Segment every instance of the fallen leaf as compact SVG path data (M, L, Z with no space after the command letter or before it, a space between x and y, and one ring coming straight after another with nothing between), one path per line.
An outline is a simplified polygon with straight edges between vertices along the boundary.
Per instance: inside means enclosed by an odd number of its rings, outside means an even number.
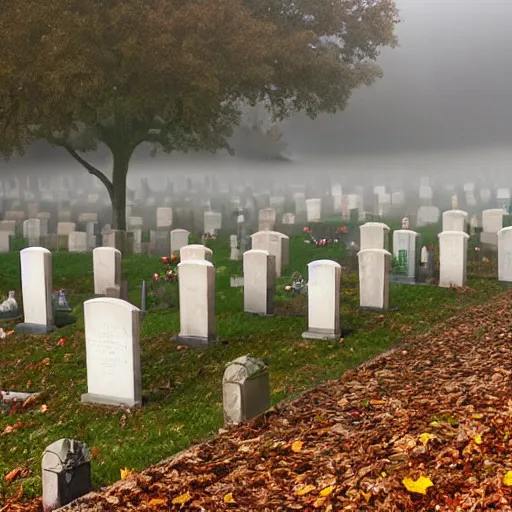
M125 480L127 478L132 474L133 470L128 468L123 468L121 469L120 470L120 474L121 480Z
M301 441L295 441L291 446L292 451L297 453L301 451L303 446L303 442Z
M231 492L224 496L224 503L228 504L232 503L236 503L235 498L234 500L233 496Z
M335 488L335 486L329 486L327 487L326 487L318 494L322 497L326 497L330 495L333 491Z
M508 471L503 477L503 484L506 486L512 486L512 471Z
M34 403L37 399L37 395L33 394L35 395L30 395L23 403L22 408L25 408Z
M425 446L427 445L428 441L436 438L437 437L433 434L429 433L422 433L419 437L421 443Z
M13 481L20 476L21 472L22 472L22 468L18 467L11 471L5 476L5 480L8 482L12 482Z
M67 340L65 339L67 338L62 338L57 342L57 346L61 346L65 344Z
M480 435L476 435L474 438L474 440L475 444L480 445L482 443L482 439Z
M192 498L190 494L188 492L183 494L182 494L172 500L172 504L184 504L186 503Z
M385 400L381 400L373 399L369 401L370 405L383 405L385 404Z
M154 498L150 500L148 504L150 506L159 506L166 505L168 500L166 499L168 498Z
M310 492L315 489L315 486L310 484L309 484L299 490L295 493L298 496L302 496Z
M319 497L321 498L318 498L314 501L312 506L315 508L319 508L323 506L326 500L327 499L323 497Z
M484 414L478 413L474 414L472 416L473 419L482 419L484 416Z
M369 501L371 497L372 496L370 492L369 493L365 493L365 492L361 490L360 492L361 494L364 498L366 502L370 502Z
M44 413L48 411L48 406L46 404L42 404L44 405L41 405L40 410L41 413Z
M417 493L425 495L427 488L433 486L433 482L428 477L420 476L417 480L413 480L407 477L405 477L402 481L403 484L408 491L413 493Z

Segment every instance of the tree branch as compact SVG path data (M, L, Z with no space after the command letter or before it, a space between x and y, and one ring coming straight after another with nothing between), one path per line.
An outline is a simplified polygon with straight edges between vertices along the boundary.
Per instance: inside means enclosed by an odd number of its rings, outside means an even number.
M103 183L106 188L111 198L113 195L113 186L109 179L98 169L82 158L73 148L66 144L61 145L67 150L69 154L85 168L90 174L95 176Z

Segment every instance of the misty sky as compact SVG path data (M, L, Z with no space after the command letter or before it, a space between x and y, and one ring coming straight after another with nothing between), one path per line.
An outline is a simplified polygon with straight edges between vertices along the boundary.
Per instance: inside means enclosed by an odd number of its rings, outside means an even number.
M399 48L384 51L380 62L386 75L373 86L356 91L345 113L334 116L325 116L315 121L299 118L292 119L286 134L292 149L301 153L349 153L423 151L483 146L506 146L512 138L512 32L509 27L512 16L512 0L397 0L403 22L396 28L401 43Z

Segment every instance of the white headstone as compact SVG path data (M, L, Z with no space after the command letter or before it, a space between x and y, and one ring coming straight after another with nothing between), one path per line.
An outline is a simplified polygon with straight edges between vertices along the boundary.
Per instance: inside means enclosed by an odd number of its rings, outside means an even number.
M340 312L340 301L341 267L338 263L330 260L317 260L308 264L308 331L302 334L302 338L321 339L339 339L341 335Z
M113 288L117 286L121 287L121 260L122 256L120 251L111 247L98 247L93 250L94 291L95 295L105 295L107 288Z
M104 297L90 300L84 302L84 314L86 349L87 378L88 392L81 397L83 402L88 402L109 405L122 405L130 407L141 404L141 374L139 328L139 309L126 301L115 298Z
M259 231L273 231L275 226L276 220L276 210L273 208L266 208L259 211L258 216L258 221Z
M194 346L203 346L216 339L215 318L215 268L208 260L195 260L181 261L178 266L179 278L180 332L175 341Z
M38 219L28 219L23 222L23 236L27 239L29 247L36 247L40 245L41 229L41 221Z
M307 199L306 202L307 222L321 222L322 199Z
M58 222L57 227L57 234L60 235L68 236L70 232L76 231L76 224L72 222Z
M459 231L466 232L467 230L468 216L467 212L455 209L443 212L442 219L442 231Z
M68 248L69 252L88 252L88 236L86 232L80 232L74 231L69 234L68 239Z
M503 219L504 213L502 209L489 209L482 212L482 224L483 232L488 233L497 233L503 226Z
M282 223L287 225L291 225L295 224L295 214L291 213L284 213L282 219Z
M161 207L156 210L157 225L157 229L168 229L172 226L173 220L173 211L171 207Z
M170 250L172 254L181 250L181 248L188 245L189 238L190 232L184 229L175 229L170 232Z
M389 228L386 224L378 222L369 222L360 226L360 250L373 249L388 249L389 245Z
M446 231L439 234L440 272L439 287L464 286L466 282L467 254L467 249L469 236L467 233L459 231Z
M508 227L501 229L498 233L498 280L501 282L512 282L512 227Z
M222 215L223 214L211 211L204 212L204 233L209 234L214 234L218 230L222 229Z
M260 250L248 250L243 255L244 289L244 312L262 315L272 315L274 312L274 299L276 282L275 267L275 256L271 255L266 251Z
M281 233L273 231L260 231L251 235L252 249L266 251L271 255L275 256L276 276L281 276L282 267L288 263L287 260L289 257L289 238L285 235Z
M184 246L180 250L180 261L182 262L190 260L205 260L212 261L213 254L212 250L203 245L197 244L192 244Z
M39 334L48 332L54 329L52 294L52 256L49 250L39 247L32 247L20 251L20 257L24 323L16 326L16 330L20 332L31 332Z
M417 219L417 226L420 227L425 226L429 224L435 224L439 222L440 212L439 208L434 206L421 206L418 208Z
M389 280L390 274L391 254L387 251L383 249L366 249L358 252L359 269L360 308L380 309L385 310L389 308Z

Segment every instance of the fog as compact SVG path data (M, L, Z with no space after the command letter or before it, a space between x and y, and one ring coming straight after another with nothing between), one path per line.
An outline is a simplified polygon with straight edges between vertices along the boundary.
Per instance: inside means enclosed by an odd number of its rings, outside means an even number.
M335 116L325 116L314 122L300 118L292 120L287 134L292 146L306 153L357 153L435 152L449 149L463 157L468 148L508 147L512 130L512 69L508 50L512 47L512 35L509 24L512 14L512 2L505 0L397 0L402 22L397 28L400 44L399 48L384 51L380 60L385 76L373 86L357 91L345 112Z
M344 112L330 116L324 115L312 121L302 116L296 116L284 124L284 135L297 170L324 170L371 173L376 181L389 172L422 173L449 173L477 175L484 173L506 174L512 154L509 141L512 130L512 70L508 53L512 45L512 32L509 27L512 11L512 2L504 0L396 0L402 22L398 26L399 47L385 50L379 60L385 76L373 85L356 91ZM164 168L179 167L189 172L197 168L240 169L251 165L221 154L208 159L198 158L197 155L149 158L147 148L139 148L130 171L131 178ZM26 157L0 164L9 168L81 170L61 148L50 148L45 144L39 144L30 149ZM108 154L102 151L89 157L100 166L109 167ZM282 170L291 168L283 164Z

